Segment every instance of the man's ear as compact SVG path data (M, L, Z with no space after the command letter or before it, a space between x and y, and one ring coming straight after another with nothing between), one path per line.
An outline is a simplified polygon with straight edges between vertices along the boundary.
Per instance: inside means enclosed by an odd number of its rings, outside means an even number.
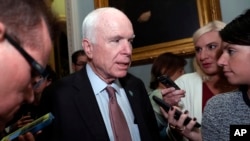
M88 58L92 58L92 53L93 47L91 43L88 39L83 39L82 42L82 46L85 52L88 57Z
M5 26L1 21L0 23L0 41L4 40L5 36L4 38L4 35L6 31L5 32L6 28L5 30Z

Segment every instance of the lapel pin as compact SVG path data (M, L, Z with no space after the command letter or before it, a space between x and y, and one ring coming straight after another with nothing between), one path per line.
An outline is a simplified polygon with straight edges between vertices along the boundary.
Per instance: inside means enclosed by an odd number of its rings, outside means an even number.
M129 90L130 97L131 96L133 96L133 92Z

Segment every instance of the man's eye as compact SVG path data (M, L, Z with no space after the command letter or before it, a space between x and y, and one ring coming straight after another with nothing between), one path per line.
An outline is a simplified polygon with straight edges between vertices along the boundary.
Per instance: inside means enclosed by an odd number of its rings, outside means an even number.
M119 43L120 41L121 40L117 38L112 40L110 41L112 42Z

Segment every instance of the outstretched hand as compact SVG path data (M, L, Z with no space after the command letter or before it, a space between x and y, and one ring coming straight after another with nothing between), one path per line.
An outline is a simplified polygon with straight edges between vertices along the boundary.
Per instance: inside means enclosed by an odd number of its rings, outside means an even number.
M164 101L172 106L178 106L178 104L181 100L182 97L185 97L185 91L183 90L176 90L175 88L171 87L169 88L165 88L161 90L161 93Z
M194 118L186 125L184 125L184 122L185 120L188 116L188 111L186 111L182 114L178 120L177 121L174 117L174 114L177 109L180 110L178 107L172 107L168 112L168 113L161 108L161 111L166 119L167 119L170 127L170 130L174 130L178 132L187 138L192 141L202 141L202 138L200 129L193 126L196 124L196 118Z

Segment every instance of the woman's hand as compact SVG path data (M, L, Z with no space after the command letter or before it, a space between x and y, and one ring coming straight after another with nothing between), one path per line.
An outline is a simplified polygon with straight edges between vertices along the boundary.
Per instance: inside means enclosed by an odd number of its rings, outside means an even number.
M161 93L164 101L172 106L178 106L178 104L181 100L182 97L185 97L185 91L183 90L176 90L175 88L171 87L169 88L165 88L161 90Z
M18 141L35 141L35 138L33 134L29 132L25 134L18 137Z
M18 120L16 124L17 128L20 128L26 125L27 124L32 122L33 121L35 120L33 119L32 118L30 115L24 115L26 116L22 116L21 119Z
M167 119L170 127L170 130L174 130L178 132L182 135L189 139L189 140L194 141L202 141L202 138L200 129L193 126L196 124L196 118L194 118L186 125L184 125L184 122L185 120L188 116L188 111L186 111L180 116L179 120L177 120L174 118L174 114L177 109L180 110L176 107L172 107L168 112L168 113L161 108L161 111L166 119Z

